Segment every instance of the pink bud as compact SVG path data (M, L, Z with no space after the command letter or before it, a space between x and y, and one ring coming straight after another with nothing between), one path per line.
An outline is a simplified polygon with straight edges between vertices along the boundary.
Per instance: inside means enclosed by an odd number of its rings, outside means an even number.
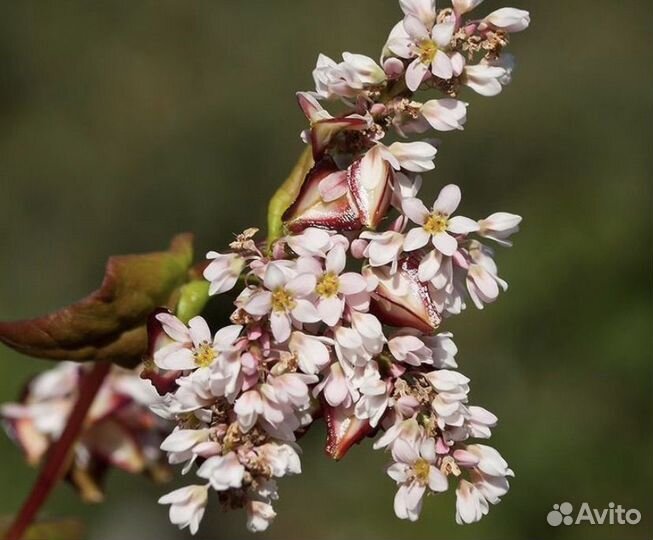
M412 254L401 259L396 273L391 276L389 267L368 268L367 272L372 273L378 280L378 286L372 295L371 311L385 324L400 327L411 327L425 333L434 333L441 321L441 316L429 294L427 283L420 282L418 278L419 254Z

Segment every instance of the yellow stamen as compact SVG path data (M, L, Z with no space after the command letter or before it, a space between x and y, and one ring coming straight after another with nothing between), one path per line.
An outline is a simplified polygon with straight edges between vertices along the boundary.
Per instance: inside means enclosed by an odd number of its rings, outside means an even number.
M435 56L438 51L438 47L433 41L429 39L425 39L420 42L418 46L418 55L422 63L427 64L431 64Z
M420 458L414 463L412 468L415 479L419 482L427 485L430 471L430 464L426 459Z
M294 298L292 294L287 289L281 288L277 288L272 294L272 307L273 311L282 312L286 312L291 310L295 307L296 303Z
M319 296L324 297L332 297L336 295L339 291L339 280L337 275L331 272L327 272L319 280L316 286L316 291Z
M217 355L210 343L203 341L199 346L194 349L193 354L195 361L196 365L200 367L207 367L212 364L215 359Z
M433 213L428 216L426 221L423 226L424 230L430 234L434 235L438 233L445 232L448 226L448 216L444 215L440 213Z

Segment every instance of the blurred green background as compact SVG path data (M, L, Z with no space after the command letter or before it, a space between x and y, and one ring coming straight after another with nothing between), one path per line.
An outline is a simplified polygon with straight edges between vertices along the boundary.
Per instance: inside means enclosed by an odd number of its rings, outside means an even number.
M377 539L650 539L653 521L653 376L651 364L651 196L653 96L650 1L565 0L529 2L514 2L532 11L532 28L514 36L510 49L519 59L513 82L499 97L486 99L464 94L471 103L465 132L444 134L436 170L425 177L425 199L430 199L443 184L453 181L463 185L463 214L478 217L503 209L525 216L513 250L499 250L500 271L512 287L497 303L480 312L473 309L445 325L456 333L461 370L472 378L472 400L493 410L501 419L492 441L517 472L509 495L477 525L455 526L453 494L428 499L418 524L403 523L392 515L393 482L382 472L385 456L365 446L354 448L342 463L332 463L322 454L323 429L317 428L304 439L303 475L282 481L277 521L261 538ZM223 247L235 231L264 222L265 202L296 159L304 118L295 104L294 91L312 88L311 71L319 51L336 57L342 49L377 56L389 29L401 16L395 0L272 2L181 1L81 2L3 2L0 6L0 223L3 263L0 267L0 319L36 316L79 298L98 285L107 255L162 249L176 231L195 231L199 253ZM83 516L93 540L188 538L168 524L167 510L155 502L164 489L116 472L109 482L107 504L83 508L67 485L58 488L45 509L49 516ZM549 527L544 519L553 504L565 501L602 508L613 502L642 511L641 525ZM6 437L0 437L0 514L15 513L35 476ZM13 400L27 376L49 365L2 349L0 353L0 401ZM198 538L248 538L242 513L221 514L216 504L207 514ZM477 9L481 15L502 4L489 0Z

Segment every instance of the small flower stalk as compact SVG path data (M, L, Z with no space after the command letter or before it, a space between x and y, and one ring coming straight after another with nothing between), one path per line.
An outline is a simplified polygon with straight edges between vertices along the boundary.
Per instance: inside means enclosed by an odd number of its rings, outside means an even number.
M203 273L210 295L228 295L234 306L229 322L213 329L200 315L185 320L171 309L159 309L150 316L146 384L156 395L148 406L170 428L158 449L190 479L186 486L162 496L158 502L169 506L171 523L197 533L204 513L218 500L223 509L245 509L249 531L263 531L274 521L279 479L301 473L301 436L322 418L327 426L326 454L338 460L365 437L375 438L372 448L388 453L387 475L396 485L393 510L399 519L417 521L427 497L452 489L456 494L455 521L460 524L478 522L507 492L512 471L497 450L485 444L498 417L469 401L470 380L458 370L458 350L445 323L471 306L482 309L509 287L498 272L493 244L507 248L522 218L504 211L468 218L459 185L442 181L435 201L421 199L422 175L434 169L441 148L431 138L435 132L462 131L470 115L464 94L471 91L487 97L499 94L511 79L515 59L504 51L513 33L527 29L530 19L527 11L507 7L476 17L483 0L452 0L452 6L436 6L435 0L399 0L403 18L391 30L378 60L345 51L340 62L320 54L313 74L315 89L297 93L298 104L309 124L300 137L309 148L306 169L297 177L295 188L278 212L279 227L266 238L254 227L238 235L226 251L209 251ZM18 426L29 418L30 430L57 429L30 404L5 408L3 414ZM336 101L341 114L335 116L326 109Z

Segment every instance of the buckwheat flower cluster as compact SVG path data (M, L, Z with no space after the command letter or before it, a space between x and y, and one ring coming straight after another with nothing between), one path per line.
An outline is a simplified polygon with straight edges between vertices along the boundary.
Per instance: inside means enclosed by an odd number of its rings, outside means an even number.
M170 474L160 445L171 428L169 424L150 411L149 406L157 402L158 396L147 383L141 380L136 371L113 367L92 405L78 440L74 446L66 477L86 502L98 502L103 499L102 484L109 466L134 474L146 474L156 480L167 480ZM80 383L85 375L86 368L75 362L62 362L55 367L36 376L27 384L20 402L2 404L0 414L6 430L24 452L26 460L33 466L40 463L52 445L60 436L76 400Z
M199 315L185 324L168 311L158 311L151 326L152 360L158 369L176 374L175 388L163 393L152 409L177 425L161 446L171 461L196 477L186 486L162 497L159 502L170 505L170 521L196 533L212 493L225 508L245 508L249 530L264 531L276 515L272 505L278 496L277 479L301 472L298 439L320 417L327 423L327 453L337 460L366 436L378 436L373 448L386 450L392 459L386 473L398 484L393 510L400 519L417 520L425 495L455 489L457 523L477 522L508 490L508 479L513 473L497 450L470 439L487 439L498 418L484 408L468 404L469 380L456 369L456 348L450 333L438 331L443 319L461 313L470 302L480 310L508 287L499 274L490 242L507 247L522 218L502 211L479 220L460 213L461 189L455 184L444 185L433 202L419 199L423 173L433 169L437 148L428 140L404 140L431 131L463 130L468 105L457 96L467 87L485 96L497 95L512 76L513 58L503 52L511 34L528 27L528 12L506 7L477 20L468 16L481 0L453 0L453 6L437 9L433 0L400 0L404 17L391 31L378 62L361 54L343 53L341 63L320 54L313 75L316 90L296 94L310 125L300 136L311 149L312 163L283 218L283 234L264 241L252 227L236 237L226 252L209 252L205 274L212 295L230 293L235 299L230 324L215 330ZM332 116L322 103L339 100L345 112Z

